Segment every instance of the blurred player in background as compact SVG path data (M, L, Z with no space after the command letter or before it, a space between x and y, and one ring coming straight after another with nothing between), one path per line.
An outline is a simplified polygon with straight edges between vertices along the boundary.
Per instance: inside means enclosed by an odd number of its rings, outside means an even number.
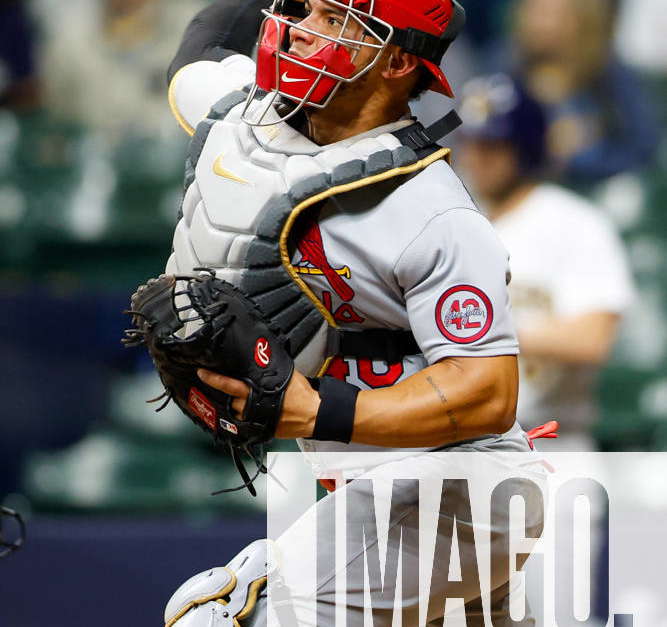
M644 97L641 82L635 72L620 61L612 49L619 5L619 0L518 0L512 19L512 44L515 57L511 63L524 81L527 91L543 105L547 114L547 152L550 165L563 177L578 184L594 183L610 176L645 165L654 153L657 143L657 126L649 99Z
M462 116L464 123L459 162L509 252L512 277L510 289L521 352L520 362L521 380L517 417L528 429L556 417L561 422L561 437L542 446L545 450L590 451L596 448L589 432L597 417L594 389L595 375L608 358L622 316L633 304L633 284L622 243L601 211L570 191L545 181L540 175L546 156L545 142L546 124L542 110L518 82L506 75L500 74L473 80L463 90Z
M163 63L173 49L183 22L195 11L207 4L202 0L73 0L64 3L52 3L45 0L36 0L33 10L43 23L42 62L46 94L51 112L65 119L81 122L105 134L112 142L120 140L128 132L141 135L169 135L173 130L169 113L164 107ZM77 33L75 37L62 37L63 30Z
M590 428L598 418L594 386L596 375L608 359L621 318L634 304L634 288L622 243L601 211L569 190L544 180L540 173L545 163L546 122L541 106L528 95L521 84L506 75L498 74L473 80L464 87L461 113L464 121L462 146L458 154L464 172L509 252L512 280L509 286L520 348L520 383L517 416L526 429L554 418L561 424L560 437L540 445L545 452L580 452L597 450ZM603 510L595 503L591 512L592 526L590 542L595 555L601 544ZM542 615L538 579L528 563L527 595L537 615ZM572 521L561 509L555 523L561 529ZM556 599L557 606L566 600ZM599 594L594 587L590 595ZM570 582L561 580L561 587Z

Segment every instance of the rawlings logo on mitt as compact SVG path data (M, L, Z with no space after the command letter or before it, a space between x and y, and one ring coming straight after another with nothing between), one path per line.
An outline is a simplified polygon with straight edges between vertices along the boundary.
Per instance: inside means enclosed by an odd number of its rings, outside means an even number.
M216 278L212 271L198 276L182 276L164 275L139 287L132 297L130 312L135 327L127 330L123 341L128 346L146 345L165 388L164 394L150 402L165 399L158 412L172 399L189 418L228 448L244 482L240 488L247 487L255 497L256 493L252 483L260 472L266 472L263 462L263 445L273 438L282 410L283 398L294 369L293 362L285 347L285 339L251 299L229 283ZM242 417L231 408L231 397L204 384L196 374L200 367L247 382L250 392ZM249 455L257 466L257 471L251 479L241 460L241 453Z

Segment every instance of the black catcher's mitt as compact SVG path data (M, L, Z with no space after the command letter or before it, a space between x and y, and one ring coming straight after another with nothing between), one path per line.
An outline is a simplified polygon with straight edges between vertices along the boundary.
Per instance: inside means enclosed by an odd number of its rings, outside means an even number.
M285 348L285 340L252 300L232 285L210 273L197 276L164 275L139 287L130 301L134 327L127 330L124 343L129 346L146 345L165 387L165 393L153 401L166 399L158 410L164 408L172 398L185 414L222 444L228 448L244 482L239 488L247 487L255 497L256 493L252 483L260 472L266 472L263 462L263 445L273 438L282 409L284 395L294 369L293 362ZM238 416L231 408L231 397L204 384L197 376L197 368L205 368L246 382L251 390L242 416ZM258 467L255 476L249 477L241 459L242 452L248 454Z

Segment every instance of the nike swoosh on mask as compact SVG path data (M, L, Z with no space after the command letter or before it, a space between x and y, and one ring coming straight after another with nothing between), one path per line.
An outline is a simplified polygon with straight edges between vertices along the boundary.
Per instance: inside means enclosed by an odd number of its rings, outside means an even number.
M292 78L288 76L287 72L284 72L281 77L281 80L288 83L300 82L304 82L309 80L311 79L305 78Z

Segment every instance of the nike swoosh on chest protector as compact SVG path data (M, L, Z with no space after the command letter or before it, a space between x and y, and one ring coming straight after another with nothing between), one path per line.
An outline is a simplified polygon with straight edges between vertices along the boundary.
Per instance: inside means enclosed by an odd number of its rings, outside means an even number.
M240 177L223 167L222 163L224 155L219 155L214 162L213 167L213 172L217 175L231 180L243 184L248 184L250 182Z

